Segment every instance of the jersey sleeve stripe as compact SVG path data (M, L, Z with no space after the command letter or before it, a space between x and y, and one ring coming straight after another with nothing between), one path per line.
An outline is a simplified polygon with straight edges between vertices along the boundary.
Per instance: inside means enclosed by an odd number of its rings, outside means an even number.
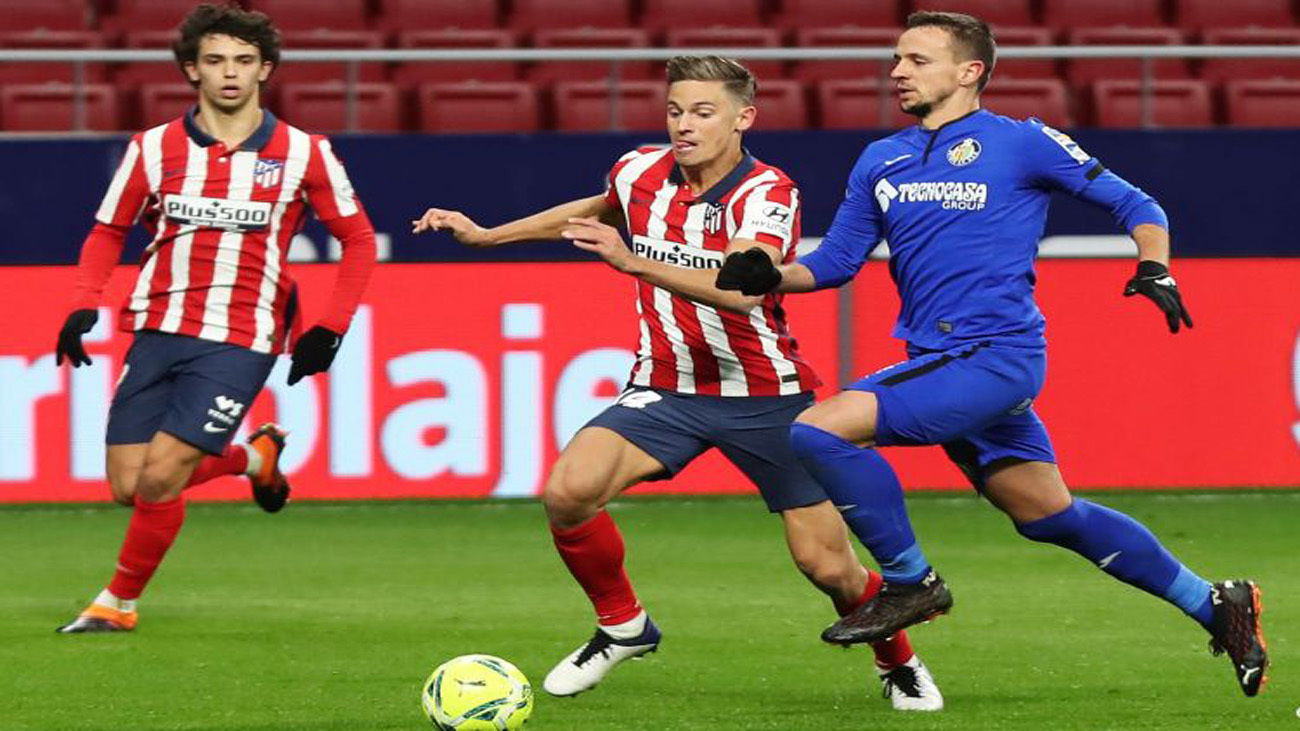
M140 155L138 140L133 139L128 145L123 158L112 179L95 217L102 224L129 225L134 223L142 205L144 196L138 196L139 201L132 212L119 210L123 201L123 195L132 179L136 179L137 186L143 183L142 172L139 165Z
M317 146L323 161L328 179L334 198L335 206L339 217L345 217L355 215L359 210L352 185L344 168L332 151L332 147L327 139L321 139Z

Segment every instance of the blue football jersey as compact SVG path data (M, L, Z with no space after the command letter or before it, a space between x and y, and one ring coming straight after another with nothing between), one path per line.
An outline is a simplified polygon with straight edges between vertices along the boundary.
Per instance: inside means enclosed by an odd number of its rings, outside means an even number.
M1142 222L1168 227L1166 215L1150 196L1113 174L1066 135L1036 120L1018 121L980 109L931 131L916 125L867 146L849 177L846 195L820 248L798 260L812 271L818 289L842 285L854 276L882 238L889 243L891 273L902 300L894 335L924 349L945 350L973 340L997 339L1042 347L1044 321L1033 298L1035 280L1034 261L1045 224L1051 190L1059 190L1109 209L1126 232Z

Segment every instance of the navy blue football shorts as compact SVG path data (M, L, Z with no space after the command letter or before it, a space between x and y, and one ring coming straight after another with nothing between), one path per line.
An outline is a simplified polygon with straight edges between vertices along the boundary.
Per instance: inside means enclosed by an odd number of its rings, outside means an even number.
M1055 463L1056 459L1046 428L1031 407L1045 380L1046 356L1042 348L983 341L943 351L931 351L908 347L909 360L894 364L851 384L848 389L874 393L879 403L875 443L881 446L942 445L950 458L981 488L981 473L990 463L1007 458Z
M790 446L789 429L795 417L814 402L812 394L733 397L686 394L656 389L633 387L623 393L616 402L585 424L612 430L660 462L666 471L652 479L669 479L709 448L716 447L757 486L770 511L775 512L819 503L827 499L824 489L803 469Z
M262 388L276 360L274 355L258 353L241 346L152 331L138 332L127 355L125 366L109 411L106 440L109 445L148 443L158 431L163 431L210 454L221 454L232 439L250 405Z

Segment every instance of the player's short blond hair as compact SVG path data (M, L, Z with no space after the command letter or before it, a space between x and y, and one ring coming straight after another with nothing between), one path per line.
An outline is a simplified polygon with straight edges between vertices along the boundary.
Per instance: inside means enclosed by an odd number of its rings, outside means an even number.
M681 81L715 81L722 82L727 91L744 107L753 105L757 87L756 78L750 70L734 59L711 56L677 56L669 59L666 65L667 81L669 85Z

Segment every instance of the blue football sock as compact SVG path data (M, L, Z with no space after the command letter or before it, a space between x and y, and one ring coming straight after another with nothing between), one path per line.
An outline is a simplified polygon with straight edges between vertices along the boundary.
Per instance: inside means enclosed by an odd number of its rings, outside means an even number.
M1018 525L1016 530L1031 540L1055 544L1079 553L1113 577L1167 600L1203 625L1208 625L1211 619L1210 584L1192 572L1174 557L1145 526L1125 514L1077 497L1069 508L1048 517Z
M919 547L906 512L901 484L889 463L876 450L860 448L826 431L800 423L791 426L791 443L802 464L821 485L852 531L877 561L886 581L898 583L919 583L931 569Z

